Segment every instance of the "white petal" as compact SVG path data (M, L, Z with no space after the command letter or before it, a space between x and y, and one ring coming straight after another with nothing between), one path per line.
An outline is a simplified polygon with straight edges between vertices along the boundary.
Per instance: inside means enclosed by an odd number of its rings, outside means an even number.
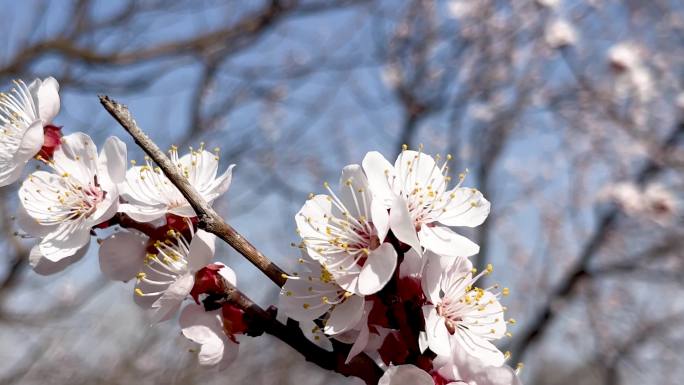
M100 169L106 171L109 178L115 185L123 182L126 174L127 150L125 143L116 137L111 136L107 139L102 149L98 160L100 164Z
M407 365L390 366L380 379L377 385L435 385L431 375L414 365L406 364Z
M446 184L445 180L440 168L436 166L435 160L430 156L424 153L410 150L403 150L396 160L394 166L398 176L402 180L406 180L403 193L408 195L416 186L420 186L425 189L429 186L436 192L442 192Z
M40 238L44 237L48 234L56 229L58 225L52 225L48 226L42 225L35 219L29 215L23 205L19 205L17 208L16 217L17 223L20 228L25 232L30 235L34 237Z
M30 125L23 135L19 146L15 155L15 161L23 166L26 162L36 155L37 155L44 143L44 133L42 123L43 122L37 121Z
M364 304L363 316L359 322L360 326L360 330L351 348L345 361L345 364L349 363L353 358L362 352L368 345L370 335L370 331L368 325L368 317L372 311L373 303L372 301L366 301Z
M306 338L311 342L321 348L327 351L332 352L333 350L333 346L331 341L313 321L303 321L299 323L300 329Z
M227 282L234 286L238 285L237 284L237 281L236 274L231 268L223 264L224 263L217 262L216 264L220 265L224 265L223 266L218 272L221 277Z
M59 85L57 81L52 77L49 77L43 80L38 90L37 97L39 101L39 111L40 117L46 125L51 123L58 113L60 108Z
M504 314L503 307L494 294L487 290L485 290L482 298L478 300L478 304L482 304L482 310L476 309L474 312L464 315L463 321L467 323L469 330L480 335L485 335L490 339L500 339L505 335L507 327L503 316Z
M45 236L39 245L41 253L48 259L55 262L73 255L76 251L89 243L90 239L90 228L84 225L83 221L73 221L60 224L56 229Z
M471 380L472 381L479 385L521 385L521 382L513 369L507 366L498 367L490 366L474 375Z
M161 204L153 206L142 206L132 203L125 203L119 205L119 211L126 214L136 221L146 223L151 222L164 216L166 212L166 206Z
M201 365L210 366L217 365L223 360L225 340L222 335L220 320L217 312L205 312L202 306L195 304L190 304L183 309L180 316L179 321L183 335L192 341L201 345L198 358Z
M313 296L308 287L313 287L309 281L304 279L288 279L280 291L278 308L293 319L301 322L316 319L325 313L330 309L330 305L323 303L321 296Z
M391 206L389 219L390 227L398 240L412 247L420 254L422 253L421 244L418 239L413 221L409 213L407 203L402 197L398 197Z
M75 252L75 254L62 259L56 262L50 261L41 254L39 245L34 246L31 250L29 256L29 263L35 272L40 275L51 275L62 271L72 264L80 260L86 253L90 245L88 244Z
M429 348L438 355L449 355L451 350L450 345L450 335L445 325L443 318L438 315L435 307L431 305L427 305L422 308L425 319L425 325Z
M456 187L451 192L447 192L447 196L453 194L453 197L449 203L444 209L437 219L441 223L448 226L459 226L476 227L483 223L490 211L490 202L486 200L480 192L471 188Z
M362 162L362 166L368 179L369 187L376 198L387 208L391 207L395 195L389 183L388 178L391 178L394 174L394 168L378 151L373 151L367 153Z
M81 132L77 132L62 137L61 144L54 153L53 158L54 162L69 172L70 175L86 186L93 182L93 175L96 173L98 156L96 147L90 136Z
M404 254L404 258L400 266L399 276L403 278L408 276L419 277L423 274L423 266L424 256L423 258L412 248Z
M482 361L484 365L497 366L501 366L505 361L504 354L495 346L487 340L465 329L459 329L454 335L450 336L452 340L455 340L466 352ZM429 346L432 350L432 345Z
M356 218L365 217L369 221L371 216L370 203L372 198L372 194L368 187L368 181L360 165L352 164L344 167L340 178L339 187L339 192L338 196L344 205L349 211L352 216Z
M236 164L231 164L223 174L211 182L208 189L201 191L202 194L208 202L211 202L219 196L225 193L229 188L231 184L232 180L232 171Z
M479 246L467 238L454 232L450 229L444 226L423 226L418 234L422 246L442 256L455 257L459 256L464 257L468 257L479 253Z
M440 292L443 283L451 277L458 277L470 274L473 267L472 263L468 258L462 257L447 257L436 254L433 252L427 252L424 256L426 262L423 272L421 283L424 292L430 302L436 304L441 301Z
M392 277L396 267L397 261L397 255L393 246L389 243L384 243L377 248L369 253L367 260L360 274L358 283L359 293L363 295L368 295L373 294L382 289L385 285Z
M419 349L422 355L425 351L429 346L428 345L428 339L427 334L424 330L419 332L418 341Z
M188 258L188 267L191 272L195 272L209 264L210 264L213 259L215 250L215 242L216 236L213 234L202 230L198 230L192 239L190 244Z
M184 299L188 296L194 284L194 276L190 274L187 274L180 277L167 288L162 295L152 306L156 310L153 316L154 322L161 322L169 319L176 313Z
M373 199L370 205L372 222L376 229L378 238L380 242L384 242L390 227L389 220L389 214L388 210L382 202L378 199Z
M354 327L359 320L363 316L364 304L363 296L353 295L347 298L343 303L337 305L333 308L324 328L324 334L332 335L341 333Z
M145 234L133 229L129 229L131 230L114 233L103 241L100 246L99 255L100 268L104 275L110 279L121 281L127 281L133 278L142 269L146 253L146 249L149 238Z

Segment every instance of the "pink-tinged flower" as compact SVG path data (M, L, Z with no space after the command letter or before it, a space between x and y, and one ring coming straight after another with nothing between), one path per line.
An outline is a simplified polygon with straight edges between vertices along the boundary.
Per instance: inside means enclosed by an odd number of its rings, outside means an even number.
M359 165L348 165L342 171L339 194L335 194L326 183L330 195L317 195L308 200L295 217L299 234L311 258L321 263L343 290L360 295L369 295L381 290L393 275L397 262L397 255L392 244L382 242L387 232L387 224L381 225L385 229L379 231L371 220L371 211L375 209L385 211L384 207L373 204L366 177Z
M285 284L280 291L279 302L279 309L290 318L300 322L312 321L321 318L323 319L323 333L330 335L334 335L342 333L355 327L363 315L364 307L364 298L343 289L336 283L332 274L317 262L310 259L303 250L303 256L300 260L301 271L289 276Z
M474 286L477 280L483 275L493 271L490 264L485 271L473 277L471 262L464 257L454 258L444 257L429 253L425 255L428 259L423 276L423 289L430 304L423 306L423 310L428 347L438 355L449 355L457 344L469 354L493 366L501 366L504 361L504 354L490 342L502 338L506 332L506 323L502 305L498 302L499 293L495 293L488 289L482 289Z
M451 353L447 356L439 356L434 359L433 366L437 372L436 375L445 379L450 379L456 384L481 385L522 385L515 370L506 365L498 366L492 366L470 355L460 345L453 345Z
M198 361L201 366L215 367L219 370L225 369L238 357L239 345L231 340L225 333L220 310L206 312L202 306L193 303L186 306L181 312L179 322L182 329L183 336L200 346L198 353ZM232 284L236 284L233 280Z
M436 385L431 375L414 365L406 364L408 365L391 366L388 368L380 379L377 385Z
M36 79L28 86L21 80L15 81L15 88L9 93L0 93L0 186L6 186L17 180L21 174L27 162L39 152L44 142L44 127L50 124L59 111L60 105L59 92L59 85L54 78L50 77L43 80Z
M163 241L155 241L153 245L156 252L141 255L142 267L142 271L136 275L137 281L135 289L136 301L140 306L154 308L153 321L158 322L170 319L176 313L185 299L190 295L195 283L195 273L212 262L214 256L215 246L215 235L201 230L196 231L189 243L184 236L177 231L169 230L167 239ZM234 272L225 265L219 272L228 282L232 282L236 279ZM106 256L101 253L100 257L101 264L116 264L116 254L110 254ZM101 249L107 250L109 241L115 244L116 240L111 238L104 241ZM138 242L132 239L132 243ZM108 267L102 270L107 271ZM137 262L138 267L141 262ZM125 271L130 272L130 268Z
M126 153L125 144L115 137L109 137L98 156L96 147L89 136L83 133L75 133L64 137L52 160L47 163L54 172L38 171L31 174L23 183L19 191L21 206L17 214L20 227L28 234L42 239L34 253L54 263L75 255L81 249L88 246L92 227L108 220L116 213L118 206L118 192L117 183L121 182L125 173Z
M126 173L125 182L122 187L122 197L128 202L121 205L120 211L125 213L135 220L141 222L150 222L160 218L169 213L183 217L193 217L197 215L190 205L180 192L164 174L159 167L154 166L150 159L146 157L146 165L132 167ZM201 148L197 151L191 149L189 153L180 158L175 146L169 152L171 161L207 202L211 204L215 199L227 191L231 182L233 165L229 166L225 173L217 177L219 159L218 152L212 153Z
M454 232L446 226L459 226L474 227L482 224L490 212L490 204L477 189L460 187L465 175L461 174L459 182L454 188L449 189L448 163L450 156L440 166L434 158L419 151L403 150L393 166L379 152L368 152L363 161L363 168L368 178L369 185L374 197L389 211L389 217L384 210L373 210L373 222L380 228L379 224L387 223L397 239L411 246L421 254L423 248L445 256L470 256L479 252L479 246L465 237Z

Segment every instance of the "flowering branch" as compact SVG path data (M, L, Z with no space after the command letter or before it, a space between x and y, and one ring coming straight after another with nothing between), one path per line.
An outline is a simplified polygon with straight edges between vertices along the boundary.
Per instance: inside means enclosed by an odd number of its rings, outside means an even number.
M356 356L347 363L344 362L349 352L349 347L342 344L336 344L335 349L331 352L323 349L309 341L304 335L296 322L291 320L286 324L280 323L276 318L277 309L274 307L264 310L233 285L224 281L226 300L244 311L249 324L249 329L246 334L253 336L257 336L264 333L274 336L284 342L304 356L306 360L315 364L324 369L330 370L348 376L360 377L366 384L376 384L384 372L365 354L360 354Z
M284 271L260 252L231 226L222 219L202 197L159 148L139 127L126 106L120 104L107 96L100 95L100 102L115 120L132 136L135 141L145 152L161 169L187 200L197 214L199 221L198 227L218 236L241 254L279 286L285 284Z

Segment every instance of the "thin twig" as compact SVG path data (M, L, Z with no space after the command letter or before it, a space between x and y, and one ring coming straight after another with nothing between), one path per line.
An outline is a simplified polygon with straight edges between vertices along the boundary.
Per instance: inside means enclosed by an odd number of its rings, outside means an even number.
M137 124L127 107L102 94L100 101L103 106L132 137L135 141L145 152L161 169L168 178L179 190L193 208L199 219L198 227L216 235L227 243L247 259L281 288L285 282L285 272L266 257L231 226L222 219L193 187L189 181L171 161L147 135L142 130Z

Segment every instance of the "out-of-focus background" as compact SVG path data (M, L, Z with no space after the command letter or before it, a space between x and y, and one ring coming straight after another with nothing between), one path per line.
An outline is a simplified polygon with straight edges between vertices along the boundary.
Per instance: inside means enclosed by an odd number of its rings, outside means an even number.
M512 288L506 301L509 315L518 321L502 348L512 352L511 365L524 361L523 379L526 384L680 384L684 374L681 346L684 341L684 229L682 225L684 157L684 4L675 0L457 0L453 1L291 0L252 1L224 0L68 1L0 0L0 85L7 90L13 78L56 77L62 86L62 110L56 121L67 132L86 131L100 144L108 135L126 136L100 106L96 94L104 93L128 104L140 124L161 145L221 147L222 167L237 163L230 191L215 206L244 235L286 270L294 267L297 251L289 245L297 240L293 217L310 192L322 192L322 181L336 182L343 165L360 162L367 151L378 150L393 160L403 142L414 148L423 143L426 153L454 154L453 173L469 169L466 185L479 188L493 204L488 221L469 235L482 246L476 265L495 264L490 281ZM131 283L107 283L99 272L95 243L86 259L57 276L41 277L31 271L26 258L31 241L16 238L12 215L17 203L15 186L0 190L2 249L0 273L0 384L347 384L355 381L317 369L280 342L269 337L243 340L239 361L223 373L200 371L174 320L152 328L146 314L133 304ZM264 307L276 302L278 289L233 251L221 245L217 257L237 270L241 288ZM141 152L131 146L130 158L142 159Z

